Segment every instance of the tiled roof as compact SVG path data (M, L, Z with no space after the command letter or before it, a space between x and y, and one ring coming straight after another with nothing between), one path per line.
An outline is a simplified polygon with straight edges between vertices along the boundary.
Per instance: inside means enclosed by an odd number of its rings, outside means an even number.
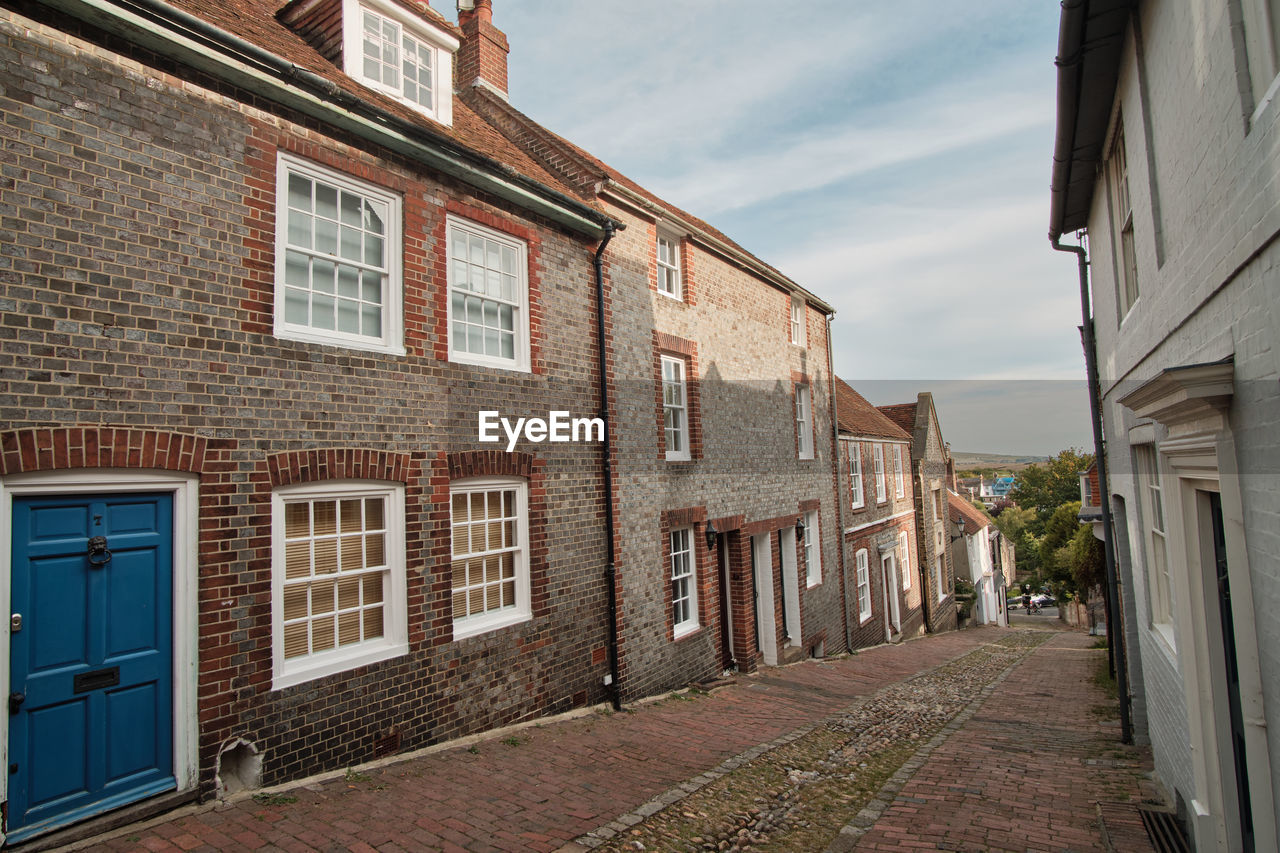
M466 97L475 100L483 115L491 115L502 125L502 118L511 118L537 136L542 143L556 149L556 154L549 155L561 162L561 168L578 174L580 193L605 179L619 185L686 222L739 252L750 257L781 279L791 281L784 273L753 254L712 225L664 200L574 143L547 129L509 103L486 90L477 88L470 91ZM577 160L577 170L562 161L565 156ZM590 173L589 177L582 175L583 171Z
M911 435L892 421L843 380L836 377L836 402L839 430L858 436L868 436L906 441L911 441Z
M475 153L503 164L519 175L542 184L560 193L591 203L582 194L545 168L480 117L460 99L454 98L452 127L442 125L392 98L362 85L336 67L305 40L279 21L274 14L281 4L262 0L169 0L174 6L333 83L336 87L394 116L461 145ZM456 36L460 35L456 28L431 10L430 20ZM410 9L419 4L409 2Z
M965 529L966 535L972 535L992 523L991 519L964 497L948 489L948 504L950 521L957 523L962 516L965 520Z
M914 435L917 413L917 403L905 403L901 404L886 405L877 407L880 411L897 425L909 434Z

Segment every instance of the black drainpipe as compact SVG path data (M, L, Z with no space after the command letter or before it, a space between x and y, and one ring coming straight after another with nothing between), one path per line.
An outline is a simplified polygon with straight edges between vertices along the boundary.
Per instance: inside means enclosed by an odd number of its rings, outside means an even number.
M604 424L602 471L605 499L606 539L606 562L605 577L608 593L609 661L612 705L615 710L622 710L619 663L618 620L617 616L618 600L616 583L614 493L612 478L611 449L607 368L603 255L616 230L622 230L626 225L605 222L605 235L593 258L597 303L596 308L600 405L599 416Z
M1082 318L1082 328L1095 455L1098 471L1103 521L1105 566L1107 587L1106 610L1108 644L1112 652L1112 672L1117 684L1122 742L1128 744L1133 742L1131 725L1126 652L1123 627L1120 623L1120 606L1110 504L1110 493L1106 462L1099 380L1089 286L1087 253L1083 246L1062 245L1056 235L1051 238L1052 248L1057 251L1074 253L1077 257Z
M836 378L833 367L833 342L831 332L833 314L827 314L827 330L828 371L830 380L830 406L832 426L832 462L835 472L835 501L837 532L837 568L840 573L840 590L842 605L842 622L846 644L846 650L852 652L851 635L849 620L850 601L847 595L847 588L844 546L843 491L841 487L841 466L839 454L839 435Z

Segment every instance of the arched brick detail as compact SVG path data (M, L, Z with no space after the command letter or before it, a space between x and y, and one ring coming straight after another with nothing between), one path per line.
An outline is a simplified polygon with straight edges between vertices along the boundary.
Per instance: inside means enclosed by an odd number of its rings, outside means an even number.
M475 450L449 453L446 457L450 480L479 476L518 476L528 479L532 477L535 459L532 454L521 452L508 453L497 450Z
M207 440L198 436L125 427L53 427L13 430L0 433L0 476L28 472L83 468L159 469L199 473L204 469Z
M271 486L276 487L300 483L339 479L377 480L406 483L410 477L410 454L368 449L338 448L291 451L270 455L266 459Z

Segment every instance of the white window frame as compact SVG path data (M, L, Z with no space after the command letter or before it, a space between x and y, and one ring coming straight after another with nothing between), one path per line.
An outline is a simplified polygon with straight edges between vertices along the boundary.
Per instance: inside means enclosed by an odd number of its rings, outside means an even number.
M940 552L936 558L934 568L934 574L935 584L937 591L936 596L939 603L945 600L947 593L944 587L944 580L945 574L943 566L944 557Z
M527 246L525 242L510 235L450 214L446 219L446 256L448 292L446 297L450 362L509 370L526 373L531 372L531 343ZM453 255L454 240L459 234L481 239L498 247L514 250L516 274L513 300L505 300L500 295L492 296L458 288L458 293L470 298L478 298L485 302L509 306L513 312L514 341L512 358L471 352L459 349L455 337L455 318L454 295L458 282Z
M795 386L795 413L797 436L797 448L798 458L802 460L810 460L814 458L814 444L812 430L812 421L811 390L808 384L800 383Z
M680 302L684 300L681 260L681 239L675 235L659 231L656 237L655 252L658 293ZM663 261L663 248L664 244L670 248L670 261ZM669 282L670 290L666 286Z
M458 493L471 493L513 488L515 492L515 533L518 545L512 550L515 582L515 602L513 606L479 614L453 618L452 633L455 641L530 621L532 617L529 546L528 480L521 477L483 476L453 480L450 484L450 514L449 535L451 546L450 572L452 568L452 530L454 522L452 516L453 496ZM452 599L452 584L450 585L450 602Z
M904 591L910 590L911 586L910 553L909 539L905 531L899 533L899 545L901 552L899 563L901 570L902 587Z
M453 58L460 45L458 39L446 31L432 27L425 21L390 0L343 0L343 64L349 76L370 88L385 94L446 126L452 125ZM366 12L370 12L398 26L402 36L407 36L429 50L433 57L433 80L431 104L425 105L405 96L403 85L389 85L364 75L363 35ZM398 78L404 73L402 64L397 70Z
M848 442L850 493L851 509L859 509L865 507L865 492L862 473L861 443L857 441Z
M807 344L806 311L806 304L803 298L794 294L790 297L790 319L791 343L804 348Z
M873 443L873 460L876 491L876 504L887 503L887 495L886 478L883 448L883 443Z
M1133 210L1127 164L1127 155L1122 115L1117 118L1116 130L1107 162L1108 181L1110 189L1113 221L1113 233L1117 278L1116 284L1118 316L1123 320L1139 300L1140 295L1134 238Z
M804 530L802 543L805 558L806 572L806 585L809 589L822 583L821 551L821 542L819 520L819 514L817 510L805 512L803 516Z
M894 459L895 495L896 499L902 499L905 494L903 459L902 445L894 445L893 450Z
M660 360L661 375L660 380L664 416L663 429L665 455L666 461L691 461L690 438L691 434L689 417L687 363L685 359L675 356L661 355ZM681 445L680 449L671 449L671 431L666 427L666 415L669 410L677 412L680 418L679 426L675 431ZM678 386L680 398L679 404L667 402L667 390L668 386ZM667 366L674 366L678 374L678 378L667 379Z
M867 549L859 549L855 554L856 566L856 579L859 610L859 625L864 624L872 615L871 593L869 579L869 558Z
M273 690L278 690L408 653L405 527L405 489L403 484L345 480L298 484L273 490L271 500L272 552L272 616ZM383 586L383 637L291 660L285 660L283 623L285 576L285 508L288 502L362 498L385 498L385 529L384 552L386 563Z
M698 615L697 564L697 552L693 527L680 527L670 531L668 535L669 559L669 574L668 581L671 590L672 604L673 639L678 639L691 633L700 627ZM682 597L687 600L688 618L679 622L675 621L674 610L677 599L677 581L686 584L687 595ZM677 550L677 538L684 538L683 547Z
M1143 541L1147 556L1145 572L1149 606L1148 621L1150 628L1164 640L1170 652L1176 653L1177 647L1173 613L1172 580L1169 563L1168 535L1165 526L1165 504L1159 469L1159 453L1153 444L1133 445L1142 515Z
M401 197L384 189L284 152L278 152L276 169L274 309L274 334L277 338L400 355L404 355L401 258L403 238ZM308 324L289 323L286 319L288 253L291 248L311 260L333 261L343 267L355 267L363 271L380 271L377 267L339 258L336 254L322 253L311 247L289 246L289 175L296 175L363 198L380 211L384 218L384 265L380 269L382 280L382 335L376 336L316 328Z

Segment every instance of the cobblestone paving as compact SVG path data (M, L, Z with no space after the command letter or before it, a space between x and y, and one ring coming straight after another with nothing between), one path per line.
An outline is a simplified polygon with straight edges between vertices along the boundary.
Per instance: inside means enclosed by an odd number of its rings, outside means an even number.
M785 851L824 849L853 814L863 809L911 756L1015 663L1051 636L1045 632L1014 632L932 671L885 688L850 709L830 717L808 733L737 768L671 808L659 812L625 832L609 838L602 850L716 851L752 849ZM583 846L592 846L598 835L578 839Z
M1023 642L1017 632L982 627L864 651L846 658L813 661L738 678L727 688L636 706L621 714L596 714L501 732L420 755L325 777L260 798L191 808L97 839L85 846L114 851L400 851L583 850L573 839L611 826L616 837L666 807L688 811L685 799L738 767L803 738L834 714L850 711L882 690L958 662L982 648L988 665L1004 655L998 644ZM1089 711L1105 699L1083 695L1077 683L1051 701L1081 705L1083 717L1070 717L1101 742L1114 743L1114 727L1099 734L1100 720ZM1059 710L1045 698L1027 696L1028 704L1008 711L1010 727L1017 718L1037 720ZM822 755L860 736L871 743L881 736L867 730L828 731L831 741L817 743ZM1015 670L1015 675L1051 647L1064 642L1087 646L1092 638L1063 634L1052 638ZM887 823L863 840L897 849L894 826ZM920 761L921 736L901 746L908 770ZM986 796L1003 803L998 779L985 780ZM859 811L833 799L832 805L847 822ZM889 772L870 766L862 775L869 785ZM925 774L899 770L899 784L914 783ZM885 822L903 817L896 801L882 814ZM1096 661L1099 652L1077 651L1078 656ZM1008 756L995 756L997 767L1006 766ZM935 713L922 701L919 715ZM799 787L817 790L816 781Z

